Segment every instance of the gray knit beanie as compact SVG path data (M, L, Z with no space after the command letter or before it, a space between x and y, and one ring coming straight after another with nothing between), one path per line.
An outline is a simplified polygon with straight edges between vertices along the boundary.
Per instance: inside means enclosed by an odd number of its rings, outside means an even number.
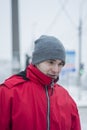
M32 64L34 64L34 65L50 59L58 59L63 61L65 65L65 49L63 45L56 37L52 36L50 36L42 35L40 38L35 41L35 46L32 56Z

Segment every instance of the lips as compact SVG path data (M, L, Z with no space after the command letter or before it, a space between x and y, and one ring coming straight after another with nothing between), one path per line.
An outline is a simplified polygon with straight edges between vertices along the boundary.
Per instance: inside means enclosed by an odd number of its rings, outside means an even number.
M47 75L52 78L57 78L57 75L53 75L49 74Z

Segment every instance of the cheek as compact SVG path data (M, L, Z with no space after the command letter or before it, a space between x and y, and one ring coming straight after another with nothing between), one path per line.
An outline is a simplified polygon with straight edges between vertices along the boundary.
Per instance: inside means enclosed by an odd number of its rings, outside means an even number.
M41 66L40 70L45 74L47 74L49 70L50 69L46 66Z
M61 72L62 68L62 66L60 69Z

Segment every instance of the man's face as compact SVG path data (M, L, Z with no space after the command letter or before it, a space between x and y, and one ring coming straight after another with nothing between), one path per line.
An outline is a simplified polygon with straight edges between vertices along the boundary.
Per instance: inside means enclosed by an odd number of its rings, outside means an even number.
M64 63L60 60L49 60L42 62L36 65L39 70L48 76L54 79L56 79L58 77L61 70L64 65Z

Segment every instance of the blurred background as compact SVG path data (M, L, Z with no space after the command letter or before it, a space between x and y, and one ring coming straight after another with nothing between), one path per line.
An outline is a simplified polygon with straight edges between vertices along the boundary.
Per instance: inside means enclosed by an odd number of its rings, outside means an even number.
M65 87L73 97L75 100L79 108L79 111L81 116L82 130L87 130L86 121L87 123L87 116L86 118L87 110L87 82L86 84L87 78L87 60L85 60L87 55L87 5L87 1L85 0L31 0L0 0L0 83L2 83L7 77L24 69L29 64L31 60L31 56L34 46L34 40L38 38L39 36L44 34L49 35L53 35L57 37L64 45L66 49L66 64L63 69L60 75L60 78L59 83Z

